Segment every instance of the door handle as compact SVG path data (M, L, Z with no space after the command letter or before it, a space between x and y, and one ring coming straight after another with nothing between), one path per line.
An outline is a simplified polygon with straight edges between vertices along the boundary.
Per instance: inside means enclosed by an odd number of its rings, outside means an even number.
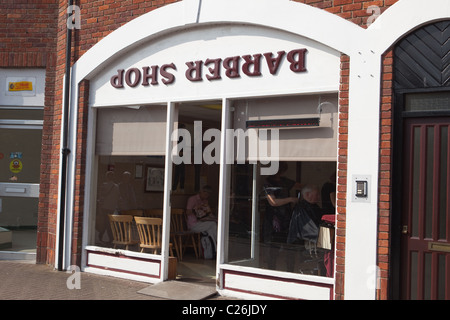
M403 225L402 228L402 232L401 230L402 234L406 234L404 235L408 234L408 226L407 225Z

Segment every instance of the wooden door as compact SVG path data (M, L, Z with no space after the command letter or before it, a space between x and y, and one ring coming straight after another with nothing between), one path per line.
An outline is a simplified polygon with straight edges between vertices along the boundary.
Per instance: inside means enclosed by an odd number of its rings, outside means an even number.
M449 207L450 195L450 117L440 118L406 118L404 124L403 167L403 200L401 254L401 299L450 299L450 211Z

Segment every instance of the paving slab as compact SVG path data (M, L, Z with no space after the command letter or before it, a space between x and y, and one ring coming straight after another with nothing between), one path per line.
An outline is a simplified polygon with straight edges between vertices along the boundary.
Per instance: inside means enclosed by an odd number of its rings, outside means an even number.
M216 295L217 292L215 286L204 285L200 284L191 283L180 281L168 281L155 284L143 289L138 291L138 293L158 298L174 300L202 300L210 297Z
M112 277L80 272L75 275L75 272L56 271L52 266L40 264L36 264L29 261L18 261L0 260L0 300L151 300L174 299L170 295L165 298L139 293L137 292L154 286L146 283ZM216 299L220 300L225 298L218 295L213 295L208 298L212 300ZM187 290L192 288L185 287ZM189 299L193 299L192 295Z

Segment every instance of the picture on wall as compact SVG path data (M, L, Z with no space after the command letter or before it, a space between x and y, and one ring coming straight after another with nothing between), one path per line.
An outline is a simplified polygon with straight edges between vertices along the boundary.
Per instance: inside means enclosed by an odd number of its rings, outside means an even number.
M148 166L146 169L146 178L145 191L148 192L163 192L164 190L164 167Z

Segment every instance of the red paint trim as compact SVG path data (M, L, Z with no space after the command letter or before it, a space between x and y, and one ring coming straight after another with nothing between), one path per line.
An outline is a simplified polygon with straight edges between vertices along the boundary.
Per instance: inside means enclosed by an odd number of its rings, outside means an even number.
M86 250L86 267L99 268L97 269L107 270L129 274L159 279L161 275L161 262L160 260L150 259L143 258L131 257L124 255L118 254L114 254L103 252L96 251ZM123 259L135 260L140 261L151 262L159 264L159 270L158 275L152 275L120 269L101 266L96 265L92 264L89 263L89 255L90 253L95 254L115 257Z
M275 295L268 293L264 293L255 291L238 289L226 286L226 274L243 276L256 279L260 279L271 280L281 282L300 284L312 285L318 287L326 288L330 290L330 300L333 300L333 285L331 284L318 283L318 282L302 280L285 278L274 276L266 275L262 275L253 273L238 271L234 271L230 270L222 269L223 275L223 288L227 290L239 292L244 293L254 294L271 298L275 298L297 300L304 300L302 299L293 299L292 297Z

